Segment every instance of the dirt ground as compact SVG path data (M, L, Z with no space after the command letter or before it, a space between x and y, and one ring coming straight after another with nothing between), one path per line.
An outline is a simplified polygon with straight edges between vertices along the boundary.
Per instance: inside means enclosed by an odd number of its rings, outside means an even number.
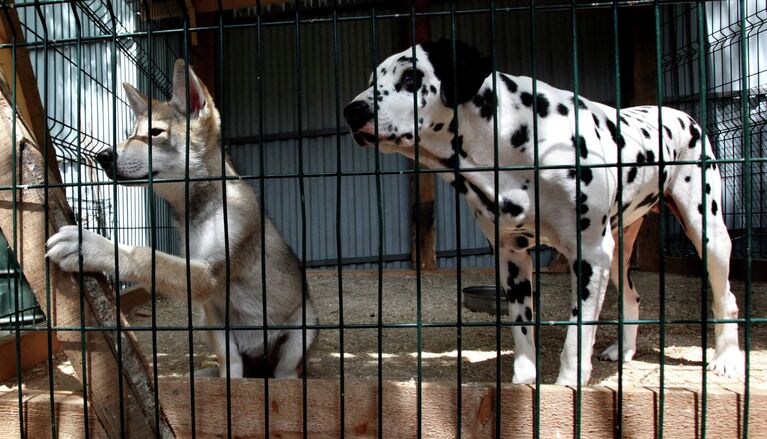
M461 336L461 378L463 382L494 382L496 378L496 327L471 327L472 323L496 321L494 316L470 311L458 305L456 279L454 270L421 275L422 321L427 324L455 324L459 311L464 325ZM665 384L669 387L699 387L702 379L701 336L699 324L668 324L666 328L665 357ZM457 360L458 330L452 327L426 327L422 329L422 372L424 381L457 381ZM380 335L383 380L407 381L417 379L417 329L413 327L383 328ZM345 271L343 277L343 314L345 324L377 324L379 292L377 271ZM417 276L411 271L385 271L383 275L381 293L384 324L417 323ZM378 329L348 328L344 332L344 350L343 369L346 379L375 379L378 374ZM657 386L659 382L659 334L657 325L641 325L638 338L638 351L633 361L624 365L623 378L625 384ZM701 311L701 278L666 274L666 316L668 320L699 319ZM162 331L157 333L158 365L160 375L183 375L189 372L188 331ZM308 272L311 295L323 325L339 324L339 291L336 270ZM339 329L323 329L308 361L308 377L338 379L341 368ZM569 275L545 273L541 276L541 312L543 320L566 320L570 311ZM542 381L552 384L556 379L565 332L565 326L543 326L540 335ZM767 327L753 324L750 367L751 385L767 388ZM641 296L640 319L656 319L659 315L658 274L637 272L631 276ZM186 305L162 299L157 304L157 325L186 325ZM510 327L501 329L501 381L511 382L513 350ZM616 384L618 379L618 363L603 362L594 357L591 384ZM194 336L195 369L215 366L215 359L208 351L201 333ZM767 283L754 283L752 317L767 317ZM495 284L495 275L490 271L465 271L462 275L462 286ZM78 387L63 356L57 355L57 386ZM598 329L595 354L610 345L618 334L616 326L606 325ZM600 318L607 320L618 319L617 293L610 287ZM129 319L133 325L151 325L151 307L146 304L132 311ZM47 368L40 366L28 373L25 380L32 388L37 381L47 390ZM727 379L707 374L708 383L739 387L743 385L743 379ZM731 284L743 316L744 304L744 284L736 281ZM151 356L151 334L141 331L137 335L147 354ZM713 326L709 326L709 348L705 351L709 361L713 355ZM743 347L743 328L741 324L740 334Z

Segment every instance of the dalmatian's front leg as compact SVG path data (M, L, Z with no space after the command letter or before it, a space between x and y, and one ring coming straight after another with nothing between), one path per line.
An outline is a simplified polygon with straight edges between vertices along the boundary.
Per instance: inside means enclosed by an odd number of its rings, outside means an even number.
M500 246L499 255L501 263L501 276L509 306L509 315L516 322L527 322L532 324L523 326L513 326L512 331L514 343L514 368L513 383L534 383L536 378L534 326L532 326L533 314L532 289L532 261L526 250L516 251Z
M577 322L579 304L583 322L598 321L609 278L614 241L611 234L607 233L605 237L598 239L583 237L580 270L579 274L576 254L568 255L568 259L571 263L572 307L570 317L571 322ZM578 383L578 329L576 325L568 326L564 349L561 354L561 364L557 384L566 385L573 385ZM591 360L596 330L596 325L581 325L581 375L580 380L581 384L588 384L593 366Z

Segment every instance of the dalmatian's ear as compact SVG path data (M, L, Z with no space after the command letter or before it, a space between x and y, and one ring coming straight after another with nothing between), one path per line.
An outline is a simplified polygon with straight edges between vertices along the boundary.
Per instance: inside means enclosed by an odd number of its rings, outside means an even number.
M429 42L421 44L422 49L427 53L428 58L434 69L435 74L441 83L441 95L444 106L451 107L470 101L477 93L483 82L492 72L492 59L481 54L477 49L462 41L455 40L455 72L458 80L453 79L453 42L448 39L442 39L436 42Z

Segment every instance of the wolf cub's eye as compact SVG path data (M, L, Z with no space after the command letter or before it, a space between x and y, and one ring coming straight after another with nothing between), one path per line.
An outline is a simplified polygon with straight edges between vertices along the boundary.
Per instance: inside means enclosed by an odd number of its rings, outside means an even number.
M152 136L155 137L161 135L164 131L164 130L156 128L152 128L151 133Z

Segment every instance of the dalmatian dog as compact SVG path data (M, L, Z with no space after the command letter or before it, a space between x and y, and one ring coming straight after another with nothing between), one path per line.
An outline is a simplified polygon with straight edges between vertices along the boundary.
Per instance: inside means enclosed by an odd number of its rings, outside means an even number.
M514 353L514 383L535 383L535 340L533 331L532 262L527 250L534 245L536 233L542 243L557 248L571 265L572 307L568 312L571 323L577 321L578 305L583 321L598 321L609 278L615 284L623 280L625 320L638 320L639 296L629 276L628 260L644 216L658 207L660 186L665 200L699 253L707 250L707 268L713 294L713 314L716 319L737 319L738 309L728 281L731 241L721 215L721 178L715 163L666 165L661 173L659 143L665 161L697 161L714 158L713 150L696 122L688 114L669 108L645 106L617 110L538 81L534 92L532 78L492 72L492 60L464 42L444 40L421 44L389 57L378 66L368 88L347 105L343 112L357 144L416 159L425 167L445 170L438 174L464 196L485 236L499 254L501 277L511 316L520 324L513 325ZM708 366L714 374L735 377L744 370L738 342L737 323L716 324L716 351ZM557 384L577 383L578 333L576 325L568 326ZM601 353L600 359L631 361L636 349L637 325L624 326L622 354L617 342ZM584 325L581 329L581 383L589 383L596 325ZM618 215L623 215L624 255L617 255ZM540 203L535 206L535 152L536 128L539 170L538 189ZM498 166L516 169L499 171L497 188L493 171L496 141ZM619 272L618 258L624 257L623 274ZM499 232L498 245L495 238L496 219ZM534 228L538 212L541 228ZM578 260L578 232L582 251ZM703 226L708 240L702 243ZM618 167L619 151L623 166Z

